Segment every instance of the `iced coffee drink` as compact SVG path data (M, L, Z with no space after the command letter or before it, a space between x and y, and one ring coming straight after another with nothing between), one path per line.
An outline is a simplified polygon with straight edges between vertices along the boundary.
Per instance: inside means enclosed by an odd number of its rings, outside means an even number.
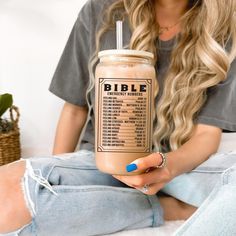
M99 53L100 62L97 66L95 74L95 91L96 95L95 116L95 149L96 163L99 170L106 173L122 175L128 175L135 174L126 172L126 166L133 161L138 158L146 156L150 154L152 149L152 134L154 94L154 90L156 78L155 70L153 64L153 54L145 51L127 50L106 50Z

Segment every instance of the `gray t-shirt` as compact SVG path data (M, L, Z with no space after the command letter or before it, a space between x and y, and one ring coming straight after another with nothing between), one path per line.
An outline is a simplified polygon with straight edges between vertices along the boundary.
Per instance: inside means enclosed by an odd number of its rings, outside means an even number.
M95 35L100 26L101 19L103 10L115 0L89 0L82 9L79 14L58 65L52 80L49 90L56 95L69 103L80 106L86 106L86 97L85 95L89 80L88 63L90 57L95 50ZM226 131L236 132L236 60L233 61L227 79L216 86L208 90L208 99L198 116L197 121L199 123L216 126ZM158 40L158 61L156 65L156 70L158 74L158 82L160 86L160 94L162 93L164 78L170 62L171 51L175 45L176 38L166 41ZM94 150L94 113L92 111L90 120L86 128L81 141L80 149ZM102 37L101 44L101 50L116 48L116 35L114 30L108 32ZM128 45L131 36L131 32L128 23L124 23L124 44ZM94 107L94 89L89 96Z

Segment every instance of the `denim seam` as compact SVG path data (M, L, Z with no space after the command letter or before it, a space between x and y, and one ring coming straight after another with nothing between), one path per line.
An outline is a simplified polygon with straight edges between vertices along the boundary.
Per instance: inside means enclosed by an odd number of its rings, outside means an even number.
M39 235L37 233L36 226L35 217L32 221L32 231L34 235L35 236Z
M153 213L152 216L152 227L156 227L162 225L164 223L163 216L163 211L160 204L157 195L156 198L157 202L154 202L153 198L156 196L152 195L153 196L146 195L147 198L151 207ZM159 222L157 221L160 220Z
M213 197L215 197L218 193L220 189L219 187L215 189L211 192L211 193L209 198L201 205L201 208L194 213L179 229L175 232L173 236L179 236L183 235L182 233L186 232L189 228L194 222L194 221L198 219L203 212L206 211L211 204L210 204Z
M140 191L133 189L130 188L116 187L100 185L85 185L77 186L59 185L52 185L54 191L58 193L62 192L66 193L65 192L69 193L70 192L89 192L104 191L102 190L117 192L131 193L137 195L143 194ZM44 194L48 194L48 191L47 193ZM43 194L45 193L40 193Z
M213 171L215 170L193 170L190 172L197 173L207 173L211 174L212 173L222 173L226 170Z
M46 176L45 177L48 181L49 177L51 174L56 165L57 164L55 164L51 166Z
M222 180L222 184L225 185L230 183L230 175L234 170L235 172L235 168L229 167L231 168L229 168L223 173Z
M48 180L52 172L55 168L55 167L64 168L78 169L83 170L97 170L96 168L88 167L79 167L68 165L62 165L54 164L56 165L52 165L47 174L45 178Z
M224 185L228 183L229 175L229 174L231 171L231 169L227 169L223 174L222 179L222 184Z
M148 195L146 196L149 203L151 207L152 213L152 227L154 227L156 219L156 216L154 208L152 204L152 202Z

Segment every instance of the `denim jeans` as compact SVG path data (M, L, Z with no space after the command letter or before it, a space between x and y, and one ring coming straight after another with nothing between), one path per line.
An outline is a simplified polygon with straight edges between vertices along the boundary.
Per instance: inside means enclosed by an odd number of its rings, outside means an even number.
M102 235L119 231L148 227L157 227L163 224L163 213L158 200L158 196L148 196L139 191L126 186L109 175L102 173L96 169L93 152L82 150L81 151L61 156L51 157L37 157L26 160L26 171L22 180L22 186L28 208L32 216L32 222L16 231L3 236L64 236L66 235L71 236ZM236 177L234 165L236 162L236 152L218 153L214 155L191 172L178 176L162 189L163 192L192 205L200 207L193 216L176 233L176 235L190 235L219 236L223 235L228 236L232 230L223 234L221 229L225 222L220 223L215 219L211 219L219 215L215 214L211 215L206 209L216 200L216 206L212 206L213 210L225 206L235 208L235 192L234 184L225 192L224 188L226 184L222 182L226 175L233 176L231 182L235 184ZM231 217L232 213L226 216L227 221L227 225L236 223L236 217ZM205 219L212 224L211 229ZM224 203L226 198L228 204L218 205ZM216 231L211 232L212 228Z
M216 186L210 194L195 213L175 232L174 236L202 236L200 235L209 236L232 236L236 235L236 170L236 163L234 165L225 170L222 175L218 178ZM230 162L235 163L236 156L236 152L230 154L232 155L226 155L224 164L222 162L223 169L228 166L232 163ZM205 182L202 182L202 185L205 185Z
M32 222L16 231L5 235L10 236L16 235L25 236L74 236L101 235L115 232L123 230L128 230L147 227L156 227L163 224L162 210L159 203L157 195L148 196L135 189L128 187L110 175L99 172L95 165L94 153L86 150L61 156L49 157L35 157L26 161L26 171L22 180L22 186L26 202L32 216Z
M229 168L233 167L236 162L236 151L233 151L225 153L218 153L213 155L206 161L190 172L181 175L172 180L172 181L163 188L163 192L176 198L184 202L194 206L199 207L203 202L209 195L211 193L215 186L220 185L222 176Z

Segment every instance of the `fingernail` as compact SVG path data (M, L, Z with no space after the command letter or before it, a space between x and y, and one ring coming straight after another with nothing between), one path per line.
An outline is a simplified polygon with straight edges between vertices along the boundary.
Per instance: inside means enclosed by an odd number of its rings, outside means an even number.
M134 164L130 164L126 166L126 168L127 172L131 172L137 169L137 165L133 163Z

